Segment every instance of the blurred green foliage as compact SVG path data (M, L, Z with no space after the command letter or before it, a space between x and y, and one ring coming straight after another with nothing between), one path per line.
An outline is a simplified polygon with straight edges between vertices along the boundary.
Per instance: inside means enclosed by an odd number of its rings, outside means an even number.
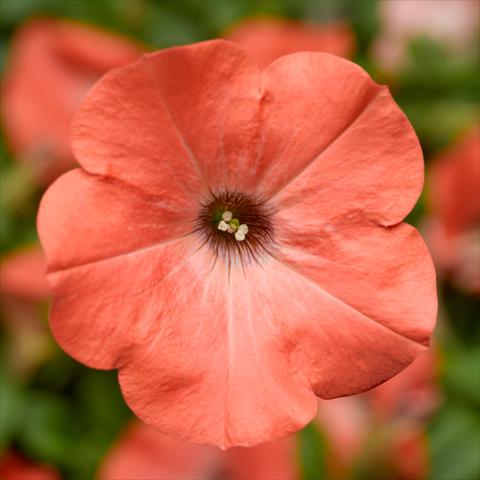
M327 449L327 442L322 433L314 423L312 423L305 428L298 434L299 453L299 461L301 468L303 480L314 480L324 478L326 478L327 468L326 469Z
M131 415L121 396L115 372L104 372L87 369L57 350L47 363L39 366L30 380L26 382L14 376L13 372L8 370L7 363L3 360L0 381L0 450L13 445L33 460L54 465L68 478L82 479L93 478L97 467Z
M447 147L458 135L475 122L479 114L480 86L478 57L479 51L472 52L470 57L458 57L446 51L446 49L428 38L417 38L411 43L409 62L397 80L394 91L398 101L414 126L422 142L427 161L430 159L431 154Z
M377 2L368 0L306 1L290 0L3 0L0 5L1 64L3 69L10 40L17 27L32 16L51 15L89 22L135 38L151 50L220 36L228 28L245 17L256 15L274 15L316 22L342 18L351 24L356 34L358 48L355 60L366 68L379 82L388 82L394 96L413 124L420 138L428 164L436 153L447 146L478 119L480 87L478 51L467 57L459 58L429 39L419 38L410 44L409 63L393 79L380 70L369 55L370 47L380 28ZM3 360L0 381L0 450L12 445L33 459L54 464L69 479L91 479L99 463L131 415L120 394L115 373L94 371L82 366L56 349L51 356L26 378L17 378ZM474 480L480 477L480 311L478 301L459 292L445 283L440 289L442 307L448 320L436 335L443 355L442 388L445 401L429 425L429 433L432 469L429 478L433 480ZM4 254L21 245L35 240L35 215L41 191L30 186L28 175L16 166L2 137L0 167L0 253ZM326 478L326 445L322 433L311 425L299 434L300 458L304 480ZM425 203L423 197L407 220L416 225L425 213ZM359 478L374 478L371 467L364 476L359 466ZM2 361L5 356L5 343L8 339L4 338L1 345Z

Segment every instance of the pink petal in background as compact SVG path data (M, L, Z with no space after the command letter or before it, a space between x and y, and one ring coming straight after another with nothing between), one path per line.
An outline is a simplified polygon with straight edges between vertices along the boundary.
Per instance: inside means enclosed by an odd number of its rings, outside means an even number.
M469 293L480 294L480 136L479 127L475 126L472 130L446 151L438 155L433 161L430 170L428 189L431 214L425 225L426 237L430 245L435 263L443 275L450 278L457 287Z
M248 53L250 57L260 68L264 68L281 56L303 51L313 51L329 53L346 58L350 58L355 50L355 38L352 30L344 23L310 24L283 19L271 18L253 18L242 21L226 32L225 38L235 42Z
M9 295L34 302L49 299L50 287L46 277L46 262L43 252L39 246L32 246L14 252L4 257L0 261L0 289L2 296Z
M293 480L298 478L295 441L293 437L252 448L234 448L224 453L212 447L194 445L173 440L160 434L153 429L138 422L134 422L128 426L118 441L107 455L97 475L98 480L210 480L214 478L225 480L243 480L247 479L264 480Z
M74 114L88 89L108 70L134 61L143 52L139 46L121 37L70 21L50 19L36 19L27 23L15 34L6 67L2 85L3 106L2 117L10 146L17 160L27 163L42 182L48 183L59 174L75 165L69 142L69 129Z

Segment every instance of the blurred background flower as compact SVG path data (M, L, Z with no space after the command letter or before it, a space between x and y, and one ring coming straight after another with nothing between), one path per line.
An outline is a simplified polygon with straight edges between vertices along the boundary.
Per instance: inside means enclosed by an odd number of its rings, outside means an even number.
M101 75L113 68L133 62L141 53L141 49L132 42L115 35L69 21L49 19L38 19L27 22L16 33L12 42L5 71L3 96L4 102L2 111L7 142L17 161L27 163L35 175L45 182L51 181L59 174L75 166L75 161L71 152L69 138L70 123L85 94Z
M280 56L302 51L320 51L347 58L352 56L355 46L354 34L348 24L342 23L310 24L292 20L284 20L276 18L253 18L240 22L227 32L225 38L238 43L262 69Z
M427 236L437 264L437 269L442 275L450 277L451 281L459 288L469 293L480 295L480 160L480 131L478 125L463 137L459 139L449 149L441 153L435 158L432 166L429 171L428 184L432 215L428 219Z
M480 477L480 349L479 262L480 240L479 105L480 85L479 44L479 3L475 0L231 0L69 0L3 0L1 21L2 117L0 196L0 289L1 295L0 476L6 480L116 478L124 471L128 478L283 479L473 480ZM295 50L324 51L354 59L380 83L386 83L416 129L426 156L426 189L407 221L423 230L437 265L440 311L433 349L394 379L363 395L320 402L318 418L300 433L279 443L248 449L234 449L226 453L171 441L134 421L119 392L114 373L87 369L65 355L55 344L47 327L48 285L44 282L42 253L36 248L35 220L39 199L49 183L61 172L75 165L68 142L69 121L90 86L108 69L133 61L141 52L218 37L230 38L249 50L260 66Z
M107 455L97 475L98 479L119 480L169 480L173 479L186 480L209 480L214 479L235 480L253 479L260 480L287 480L299 477L299 473L296 455L296 442L293 436L274 442L250 448L237 447L224 451L208 446L182 443L161 435L150 427L134 421L125 430L119 440Z

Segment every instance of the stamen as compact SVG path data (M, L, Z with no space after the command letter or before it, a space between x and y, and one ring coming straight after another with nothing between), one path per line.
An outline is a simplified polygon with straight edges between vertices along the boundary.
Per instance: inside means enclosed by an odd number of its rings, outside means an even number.
M218 230L226 232L230 234L235 233L235 239L238 241L244 241L245 237L248 232L248 226L245 224L240 224L240 221L236 218L232 218L233 216L232 212L228 211L224 211L222 215L222 219L219 223L217 227Z
M235 239L238 241L243 241L245 238L245 234L242 232L238 230L235 234Z
M222 216L222 219L226 222L230 222L232 220L233 216L232 212L229 211L225 211Z
M243 265L248 260L256 260L259 255L269 252L273 240L272 236L273 230L271 218L272 214L264 203L256 201L249 195L237 192L221 192L211 196L210 200L204 203L199 213L197 231L201 232L208 244L213 248L217 255L222 255L228 265L237 257Z
M229 225L223 220L222 219L218 225L218 230L224 231L228 231L229 227Z

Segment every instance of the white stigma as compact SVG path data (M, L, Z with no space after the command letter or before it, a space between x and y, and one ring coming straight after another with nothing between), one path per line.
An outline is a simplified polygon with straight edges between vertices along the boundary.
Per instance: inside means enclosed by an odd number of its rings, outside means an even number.
M225 211L222 216L223 221L228 222L230 222L232 220L233 216L232 212L228 211Z
M228 231L230 228L228 224L224 221L222 219L218 225L218 230L224 231Z

